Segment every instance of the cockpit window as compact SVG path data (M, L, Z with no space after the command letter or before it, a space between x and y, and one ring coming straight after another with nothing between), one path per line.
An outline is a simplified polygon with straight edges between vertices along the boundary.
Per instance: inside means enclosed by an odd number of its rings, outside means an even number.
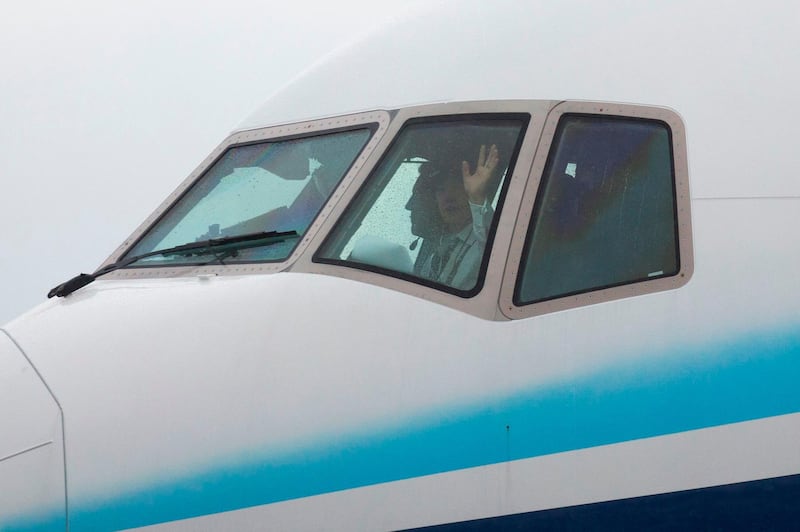
M315 260L379 272L424 283L463 296L471 296L479 290L486 262L485 250L489 248L498 211L502 203L502 192L527 121L527 115L501 118L468 117L411 121L404 128L323 245Z
M235 252L225 252L224 263L286 260L369 139L372 130L365 128L299 138L264 142L230 147L125 256L130 257L195 242L265 232L287 233L281 238L268 238L261 241L261 245L237 247ZM140 261L135 265L162 266L185 264L204 264L224 258L210 253L174 254L150 257Z
M526 305L601 289L676 275L680 269L674 163L670 127L663 121L603 116L564 115L559 124L541 183L527 237L514 298L515 305Z

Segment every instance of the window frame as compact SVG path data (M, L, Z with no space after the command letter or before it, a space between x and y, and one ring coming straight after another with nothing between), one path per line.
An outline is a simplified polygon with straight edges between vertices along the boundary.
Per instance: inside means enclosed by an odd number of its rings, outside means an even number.
M284 271L318 274L361 282L415 297L424 302L437 303L482 319L501 321L521 319L602 302L679 288L688 282L693 272L692 234L685 132L682 120L675 111L661 107L600 102L541 100L487 100L481 101L440 103L412 106L391 110L377 110L235 132L222 142L144 222L104 261L103 266L115 262L214 164L224 151L235 145L315 135L373 125L374 133L291 254L284 261L246 264L167 266L117 270L106 275L107 279L174 278L194 276L270 274ZM625 118L639 118L664 122L671 130L678 230L679 270L675 276L651 279L522 306L514 305L513 296L530 220L559 119L564 114L610 115ZM503 206L495 221L494 237L485 250L489 252L482 288L474 296L466 298L423 283L416 277L408 279L349 266L314 262L312 258L407 122L413 119L470 115L521 115L529 115L513 171L508 175Z
M188 275L232 275L270 273L284 270L302 254L333 208L385 134L391 121L390 113L380 110L368 112L242 131L233 133L215 148L208 156L167 198L102 264L101 268L122 258L142 239L205 174L230 148L266 142L277 142L366 128L370 130L370 137L350 167L290 254L284 260L201 265L194 264L160 265L124 268L107 274L104 278L115 279L148 278L170 278Z
M685 127L679 115L671 109L659 107L593 102L565 101L554 107L547 116L542 132L541 140L532 165L529 182L523 195L508 255L508 263L500 294L500 312L509 319L521 319L593 304L679 288L688 282L693 272L693 254L687 157L686 152ZM565 115L594 115L624 119L639 119L662 122L669 129L673 159L674 193L677 230L678 272L671 276L642 280L560 296L541 301L518 305L514 300L516 287L522 273L521 269L529 230L532 226L532 218L536 216L535 206L560 120Z
M558 102L551 100L502 100L441 103L402 108L392 112L392 123L380 143L372 153L369 160L362 168L358 181L349 187L324 223L323 227L314 237L308 248L316 253L346 208L351 203L365 181L373 172L402 127L410 120L418 118L453 117L460 115L491 115L499 117L524 114L529 115L528 125L524 132L513 170L507 177L507 189L503 207L494 221L496 225L493 242L484 250L489 253L482 287L474 296L467 298L424 284L420 278L403 278L397 275L389 275L371 270L314 261L310 253L305 253L295 261L289 270L327 275L367 283L410 295L426 301L437 303L483 319L501 321L509 320L498 311L498 299L510 241L516 218L521 196L529 176L530 168L547 114Z

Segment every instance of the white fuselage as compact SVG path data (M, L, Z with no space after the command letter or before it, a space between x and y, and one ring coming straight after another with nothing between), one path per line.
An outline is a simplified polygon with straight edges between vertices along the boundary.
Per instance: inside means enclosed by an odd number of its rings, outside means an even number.
M541 527L540 513L602 502L614 515L643 514L636 499L763 481L778 495L800 493L800 391L800 286L796 277L800 256L800 181L793 173L799 156L793 140L797 114L784 78L797 75L796 61L782 66L765 61L746 36L768 36L767 51L797 49L797 33L786 29L797 8L783 4L762 30L744 24L757 9L751 5L714 17L720 35L741 30L743 37L708 42L707 19L681 2L664 6L617 5L605 19L591 21L575 2L564 19L555 5L492 7L464 2L456 16L484 22L482 28L449 23L445 9L409 26L406 20L307 72L241 125L107 261L118 260L229 147L301 133L304 128L340 130L352 119L376 125L371 139L287 259L273 263L122 269L64 297L51 299L1 328L0 340L0 529L104 530L150 526L158 530L390 530L523 515ZM554 125L545 120L558 101L504 102L508 97L630 101L674 108L686 124L686 140L675 134L676 174L688 173L692 191L677 192L682 279L643 283L564 298L530 313L511 299L525 236ZM453 114L517 112L528 107L531 119L504 201L478 293L470 298L386 269L320 261L320 248L406 122ZM592 521L577 509L570 520L577 529ZM410 102L478 101L406 107ZM732 70L741 61L752 73ZM626 499L624 513L612 504ZM501 528L511 521L486 522Z

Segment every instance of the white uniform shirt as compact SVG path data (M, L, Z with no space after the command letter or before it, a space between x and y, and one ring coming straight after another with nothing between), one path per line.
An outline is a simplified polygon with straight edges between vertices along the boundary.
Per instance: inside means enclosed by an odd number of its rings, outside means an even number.
M422 276L439 283L463 290L469 290L475 286L489 230L494 212L487 200L481 205L469 204L472 220L472 224L466 226L457 233L442 235L434 251L426 260L421 269Z

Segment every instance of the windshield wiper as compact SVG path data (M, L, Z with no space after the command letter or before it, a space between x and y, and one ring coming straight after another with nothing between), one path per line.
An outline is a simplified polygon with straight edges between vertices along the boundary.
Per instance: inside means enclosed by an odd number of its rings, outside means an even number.
M100 276L125 267L146 258L160 255L165 256L178 255L189 256L223 252L271 245L298 236L297 231L267 231L213 239L189 243L125 258L99 269L93 273L89 274L82 273L48 291L47 297L64 297L89 284Z

